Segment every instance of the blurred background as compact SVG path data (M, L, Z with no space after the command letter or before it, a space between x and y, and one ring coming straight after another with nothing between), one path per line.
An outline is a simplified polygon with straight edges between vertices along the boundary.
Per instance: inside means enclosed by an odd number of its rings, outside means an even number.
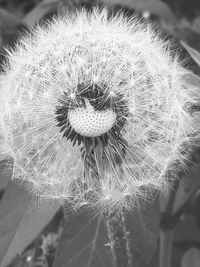
M115 0L32 0L0 0L0 60L3 61L7 47L14 47L15 43L21 34L38 24L41 24L59 14L65 14L66 9L73 11L78 8L85 8L89 10L94 6L107 6L112 14L121 10L128 16L136 15L146 22L161 30L167 37L172 38L173 42L180 44L180 52L181 50L181 41L193 48L195 53L200 50L200 0ZM179 186L176 204L190 192L193 190L193 195L189 196L189 200L180 215L179 222L173 227L172 256L172 267L200 267L200 199L199 188L200 174L199 167L191 171L183 180L184 187ZM60 267L59 262L57 265L53 264L58 243L63 231L65 222L59 210L54 217L39 235L27 243L27 247L16 257L13 256L9 258L10 267ZM4 189L7 185L8 179L11 175L0 170L0 179L1 183L0 190L0 195L3 196ZM159 248L157 248L149 263L141 265L147 267L155 267L159 266L158 260ZM196 74L200 73L197 65L190 58L191 62L190 66ZM79 264L72 266L82 267L80 260ZM161 220L161 227L165 228L162 223L166 223ZM2 241L0 241L0 250L2 246ZM196 159L199 165L199 159ZM168 237L170 231L168 228ZM183 49L184 53L188 52ZM90 267L97 267L102 265L95 266ZM0 251L0 258L2 258Z
M17 38L17 31L32 26L41 21L50 17L58 12L64 12L65 9L73 9L83 7L88 8L88 9L95 5L103 6L104 5L115 11L122 9L130 16L135 12L143 18L165 28L169 33L176 36L177 38L185 41L192 46L199 50L200 44L200 1L196 0L116 0L39 0L0 0L0 44L3 45L12 43L15 38Z

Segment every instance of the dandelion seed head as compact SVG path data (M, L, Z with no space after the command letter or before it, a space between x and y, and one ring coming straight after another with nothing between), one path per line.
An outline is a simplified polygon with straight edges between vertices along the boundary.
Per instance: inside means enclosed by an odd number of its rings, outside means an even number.
M71 203L76 207L84 205L94 205L100 207L132 208L138 198L146 198L148 191L161 188L167 184L167 171L173 162L179 161L184 164L185 159L182 155L182 144L191 140L198 130L189 111L199 100L197 87L191 84L187 78L190 72L182 67L177 56L172 54L169 43L163 40L148 26L143 24L135 18L129 21L122 14L109 19L106 10L101 11L95 10L91 13L81 11L74 15L56 19L47 25L36 29L28 36L23 37L14 50L9 52L5 69L0 81L1 85L0 116L1 152L12 157L14 161L13 178L31 184L34 191L41 196Z
M69 109L68 117L69 123L76 133L77 133L82 136L91 137L97 137L108 132L112 127L114 124L116 120L116 115L113 111L109 110L104 111L100 112L98 111L94 111L94 109L91 105L88 100L85 100L87 108L78 108L70 110Z

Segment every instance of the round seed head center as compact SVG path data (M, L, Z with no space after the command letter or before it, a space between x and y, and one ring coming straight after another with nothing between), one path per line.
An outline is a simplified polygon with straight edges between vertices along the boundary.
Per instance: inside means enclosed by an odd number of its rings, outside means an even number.
M109 131L112 128L116 121L116 115L114 111L110 109L104 110L102 111L94 110L93 106L90 103L88 99L85 99L86 108L84 107L78 107L74 109L69 110L68 116L70 125L74 130L77 133L83 136L88 137L97 137L102 135Z

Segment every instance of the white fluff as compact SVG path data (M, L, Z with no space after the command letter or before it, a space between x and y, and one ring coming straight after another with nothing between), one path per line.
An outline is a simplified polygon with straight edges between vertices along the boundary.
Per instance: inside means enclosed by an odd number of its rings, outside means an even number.
M1 79L0 119L3 153L11 156L14 160L13 179L19 179L29 183L39 195L60 200L67 200L78 206L86 204L112 208L132 208L138 197L145 198L147 193L166 184L168 178L166 173L173 162L177 161L184 164L185 157L181 155L182 143L194 141L194 136L198 130L198 125L194 125L192 116L187 113L184 106L198 103L199 88L190 85L187 78L190 73L181 66L177 56L171 57L169 43L163 40L149 27L143 24L136 19L129 20L120 15L108 19L106 11L93 10L92 14L82 11L76 14L57 19L45 27L38 27L29 35L21 39L15 50L8 53L8 61ZM61 96L65 92L73 97L80 83L90 85L94 83L107 85L106 92L110 96L120 94L128 104L129 116L126 125L123 129L123 137L126 141L126 153L120 166L100 166L100 179L95 179L91 176L84 177L84 166L79 146L73 147L70 141L65 140L56 125L55 114L55 109ZM109 163L109 151L105 151ZM95 198L89 198L91 191Z

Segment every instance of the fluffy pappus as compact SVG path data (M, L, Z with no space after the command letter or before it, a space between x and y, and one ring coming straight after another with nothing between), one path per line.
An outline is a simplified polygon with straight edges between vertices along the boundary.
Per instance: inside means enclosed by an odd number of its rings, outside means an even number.
M134 18L129 20L120 14L109 19L106 11L93 10L93 12L80 11L76 14L57 19L45 26L38 27L30 34L21 39L14 50L9 52L4 72L1 76L1 112L0 117L2 144L1 150L14 159L13 179L27 182L38 195L72 203L75 208L86 204L102 208L133 208L138 198L146 198L152 190L161 188L167 184L168 178L167 173L175 161L183 165L187 157L182 152L185 143L190 144L198 136L199 125L194 123L191 108L199 103L199 89L188 81L189 71L182 67L177 56L172 53L169 43L164 40L148 26Z

